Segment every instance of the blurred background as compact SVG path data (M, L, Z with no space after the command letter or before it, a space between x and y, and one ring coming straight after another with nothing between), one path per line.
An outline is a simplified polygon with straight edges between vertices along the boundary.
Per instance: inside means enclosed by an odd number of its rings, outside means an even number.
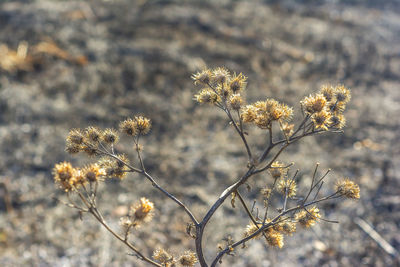
M226 187L231 184L245 171L247 160L242 145L222 113L211 107L197 105L192 98L197 91L190 78L191 74L205 67L224 66L237 73L242 72L248 76L247 102L273 97L294 107L298 119L300 115L300 100L326 83L343 83L352 90L352 99L346 111L347 125L343 134L325 134L294 145L282 155L281 161L296 163L291 172L299 169L300 195L304 194L316 162L320 162L320 173L332 168L322 192L329 192L336 179L347 176L361 185L360 201L329 202L321 206L326 219L339 220L340 224L321 222L308 231L300 230L293 236L286 238L283 249L268 248L261 240L250 243L248 249L236 249L236 256L226 256L221 266L395 266L399 264L400 232L400 2L396 0L256 1L146 1L120 0L98 1L2 0L0 7L0 266L145 266L88 215L83 216L57 202L55 198L66 200L64 194L54 184L51 173L54 164L66 160L80 167L91 160L83 156L73 157L64 152L64 141L69 129L96 125L100 127L118 127L119 121L135 114L144 114L153 120L152 133L143 140L146 167L165 188L175 194L191 207L197 217L201 217ZM111 227L118 229L118 220L128 206L143 196L152 200L157 208L153 221L137 230L130 239L149 256L156 247L164 247L177 254L195 247L184 231L188 219L175 204L158 193L141 177L132 175L123 181L112 180L100 186L99 205ZM228 200L217 213L206 230L205 255L209 261L216 255L218 243L229 235L238 240L249 220L239 206L233 209ZM241 190L249 205L255 200L261 205L260 188L272 181L266 173L249 181L250 191ZM266 136L260 131L250 129L250 144L256 150L261 150ZM124 138L116 148L125 153L136 163L131 143ZM381 239L374 241L371 237L376 233Z

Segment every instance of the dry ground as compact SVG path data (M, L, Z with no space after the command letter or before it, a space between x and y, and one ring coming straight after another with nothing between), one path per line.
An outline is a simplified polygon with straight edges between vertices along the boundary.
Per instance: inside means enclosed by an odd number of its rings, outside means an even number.
M272 96L291 105L299 112L299 100L325 83L342 83L352 89L353 97L346 114L348 122L343 135L326 134L294 146L282 156L283 160L296 163L303 186L308 182L315 162L320 162L322 169L332 168L331 181L338 177L349 176L361 184L362 198L357 202L332 203L323 206L327 218L340 220L340 224L319 223L312 231L303 231L285 240L285 247L280 250L268 248L260 241L249 244L249 249L236 251L237 256L224 258L223 266L393 266L400 263L384 251L355 224L353 219L359 217L367 222L396 249L400 249L400 144L400 5L398 1L202 1L74 1L23 0L0 2L0 93L0 266L144 266L87 215L81 221L78 214L55 201L54 197L63 199L63 194L54 185L50 172L55 163L65 160L82 165L88 159L71 157L64 152L64 138L70 128L96 124L101 127L117 127L119 120L137 113L147 114L153 121L153 131L145 140L145 160L149 171L158 177L160 183L187 203L199 218L229 183L245 170L246 160L240 141L221 114L212 108L198 106L191 100L195 90L189 75L205 66L224 66L249 76L247 97L249 102ZM118 228L118 210L144 196L153 200L157 208L154 221L137 232L136 244L150 256L154 247L163 246L176 253L194 246L185 233L187 218L174 204L155 192L141 177L132 176L122 182L112 181L102 187L99 203L111 225ZM243 212L227 203L208 227L206 256L209 260L215 255L217 243L229 234L235 238L239 237L248 221ZM251 192L244 192L249 203L256 199L258 190L269 178L260 176L250 182ZM18 63L19 70L12 68L5 60L5 47ZM259 131L253 131L252 145L259 148L264 138ZM133 156L131 145L125 140L116 148Z

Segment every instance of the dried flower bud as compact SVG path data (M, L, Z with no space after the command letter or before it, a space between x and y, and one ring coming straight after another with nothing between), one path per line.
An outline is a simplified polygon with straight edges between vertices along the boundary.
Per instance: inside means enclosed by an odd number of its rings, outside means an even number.
M212 71L212 80L216 83L223 84L229 80L230 78L230 74L228 70L222 67L223 68L219 67Z
M193 74L192 77L193 80L195 85L199 84L203 84L206 85L210 83L212 75L211 71L208 69L207 69L200 72L196 73L198 74Z
M66 139L67 141L67 143L78 145L82 144L84 141L84 135L80 129L72 129L69 133Z
M70 182L73 178L75 174L76 171L69 162L61 162L63 163L56 164L53 170L54 179L60 186L63 189L67 192L71 190L72 186Z
M297 213L296 212L295 218L299 223L301 225L304 227L308 227L306 228L313 226L315 223L321 216L317 207L313 206L313 207L308 210L309 211L303 210L302 210Z
M253 223L251 222L252 223L248 224L246 228L244 233L244 237L247 237L252 235L258 230L261 225L257 226ZM261 233L258 234L251 238L254 239L256 239L260 237L261 235Z
M197 261L197 257L195 253L191 251L185 251L184 254L179 257L177 261L181 266L188 267L193 267Z
M289 221L285 221L280 223L281 224L282 232L285 234L290 235L294 233L295 231L296 233L296 223L294 222Z
M336 187L336 191L346 197L350 199L359 199L360 197L360 189L358 185L358 184L355 183L347 178L337 182Z
M284 177L287 175L288 169L284 164L278 161L274 161L276 162L272 163L270 169L269 167L269 171L271 175L274 179L278 179L279 178Z
M230 97L230 105L232 109L236 110L240 110L241 106L242 106L244 101L243 100L242 98L239 94L235 94Z
M152 218L152 213L154 208L154 204L144 197L140 199L140 204L139 202L136 206L132 206L131 209L131 211L132 215L136 221L144 221L146 222L151 220Z
M195 94L195 99L198 103L203 104L205 103L210 104L214 104L219 101L219 97L214 91L209 88L203 88L196 96Z
M330 85L323 85L321 88L320 92L319 93L323 95L328 102L332 100L334 96L334 87L333 87Z
M81 145L70 142L67 142L66 146L65 151L70 154L75 154L81 151Z
M296 195L297 187L296 183L294 180L288 179L281 179L278 183L277 187L277 191L283 195L286 195L290 198L294 197Z
M266 188L262 188L260 191L261 195L262 194L264 199L269 199L270 196L272 192L271 188L265 187Z
M234 74L231 80L230 81L229 86L230 90L234 93L236 93L240 91L245 89L247 77L241 73L238 75Z
M99 181L102 177L103 176L107 175L106 174L105 170L101 169L98 164L90 164L82 169L82 174L85 179L90 182L94 182Z
M311 118L314 124L314 125L317 129L328 130L329 123L331 116L332 115L324 110L321 111L313 114Z
M96 127L91 126L87 128L86 127L85 134L86 132L86 137L91 141L96 143L96 142L100 141L102 136L101 135L101 131Z
M257 118L257 108L253 105L248 105L243 108L242 109L241 113L241 117L243 121L243 122L247 123L252 122Z
M165 250L161 248L157 248L153 253L153 255L152 257L156 260L164 264L165 264L169 263L173 261L173 256Z
M334 94L337 102L345 103L349 102L351 97L350 90L346 88L342 85L338 85L340 86L336 86L334 90Z
M337 114L339 115L334 115L330 117L329 123L329 127L331 127L341 129L345 126L346 121L345 117L341 114Z
M279 232L275 230L272 227L265 230L264 234L266 238L267 244L273 247L277 247L282 248L284 244L283 239L283 235Z
M289 137L290 136L293 134L294 130L294 124L289 124L285 122L284 121L281 125L281 128L285 135Z
M117 142L118 142L119 137L117 131L113 129L106 129L103 133L103 141L108 144L113 144Z
M150 119L146 118L142 116L135 116L136 126L136 127L138 134L143 135L145 135L150 131L151 127L151 123Z
M134 136L137 134L136 121L131 119L127 119L123 121L119 124L120 131L125 133L126 134L130 136Z
M310 95L309 97L305 97L301 102L302 105L306 113L311 114L309 115L319 112L321 112L324 108L327 101L323 94L317 94L315 95Z

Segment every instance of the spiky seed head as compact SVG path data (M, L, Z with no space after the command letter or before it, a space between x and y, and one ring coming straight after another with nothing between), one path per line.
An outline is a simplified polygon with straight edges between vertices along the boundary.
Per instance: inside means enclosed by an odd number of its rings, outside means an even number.
M102 177L106 175L106 173L104 169L100 168L98 164L91 164L89 165L88 165L81 169L82 173L82 174L85 179L90 182L94 182L99 181Z
M281 223L282 229L282 233L289 235L292 235L295 231L296 233L296 223L294 222L289 221L285 221Z
M214 104L219 101L219 97L212 89L208 88L205 88L201 90L200 91L196 96L195 94L195 99L198 103L203 104Z
M130 118L125 120L121 122L120 121L119 127L121 132L123 132L128 135L131 136L136 136L137 133L136 120L130 119Z
M195 253L191 251L186 251L178 258L177 262L181 265L179 266L189 267L193 267L197 261L197 257Z
M288 179L284 178L286 179L281 179L278 183L277 187L277 191L283 195L287 194L288 197L291 198L295 196L296 195L297 187L296 182L290 179Z
M323 95L328 102L332 100L334 96L334 87L330 85L323 85L321 88L319 93Z
M150 131L151 127L151 123L150 119L146 118L142 116L135 116L136 126L137 132L141 135L145 135Z
M232 109L236 110L240 110L241 106L242 106L244 101L243 100L242 98L239 94L235 94L230 97L230 105Z
M208 69L206 69L202 71L192 75L192 79L194 80L194 84L196 85L200 84L207 85L211 82L212 74L212 72Z
M310 114L310 115L315 113L320 112L324 109L325 106L327 101L323 94L317 94L315 95L311 95L307 97L304 98L301 102L302 106L306 113Z
M283 235L279 232L273 229L273 227L270 227L272 228L268 228L264 233L265 233L267 244L273 247L275 247L282 248L284 244L283 239L284 241Z
M136 221L141 222L147 222L151 220L154 207L154 204L149 200L143 197L137 205L131 207L131 210L132 216Z
M114 144L118 142L119 137L117 131L114 129L109 128L105 130L104 131L102 137L103 137L103 141L108 144Z
M101 132L97 127L89 126L89 127L85 129L85 132L86 136L88 139L89 140L95 143L96 143L101 140L102 136L101 137Z
M223 84L230 80L230 74L228 70L226 68L222 67L218 67L212 71L212 78L213 82L220 84Z
M291 136L293 134L294 130L294 124L289 124L285 122L282 122L281 127L282 130L286 136Z
M243 121L243 122L247 123L252 122L256 119L257 115L257 108L253 105L248 105L243 108L242 107L241 113L241 117Z
M360 197L360 189L358 185L358 184L355 183L347 178L344 178L344 179L337 182L335 186L336 191L346 197L350 199L359 199Z
M313 206L313 207L307 210L302 210L296 213L295 218L298 223L304 227L308 228L309 227L313 226L319 218L321 218L320 212L318 208L315 206Z
M345 127L346 121L345 117L341 114L337 114L330 117L329 123L329 127L341 129Z
M331 114L326 111L327 110L322 110L321 112L315 113L311 116L312 122L313 120L314 125L317 129L328 130L329 122L330 122Z
M65 190L67 192L71 190L72 186L70 182L73 178L75 174L76 171L69 162L63 162L55 165L53 169L53 174L55 182L59 184L61 188Z
M269 167L269 171L271 175L274 179L278 179L279 178L284 177L287 175L288 169L284 164L278 161L276 161L272 163L270 169Z
M70 154L75 154L81 151L81 145L75 143L69 142L67 141L65 149L66 152Z
M343 86L343 85L339 85L335 87L334 91L334 95L336 99L337 102L346 103L347 103L350 101L351 97L350 90Z
M152 257L156 260L166 265L168 263L173 261L173 256L165 250L162 248L158 248L153 252L153 256Z
M66 139L68 144L69 143L79 145L83 143L85 137L83 133L80 129L71 129Z
M247 77L241 73L237 75L235 74L234 74L229 83L229 87L230 89L233 93L237 93L240 91L244 90L247 83L246 84Z

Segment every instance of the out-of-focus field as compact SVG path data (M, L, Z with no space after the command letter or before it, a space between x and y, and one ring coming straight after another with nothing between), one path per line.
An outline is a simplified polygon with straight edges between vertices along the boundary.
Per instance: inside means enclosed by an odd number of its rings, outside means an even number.
M88 215L81 220L77 212L58 203L55 198L66 200L63 192L55 187L51 174L53 164L66 160L82 166L89 161L84 157L72 157L64 152L64 140L70 128L92 125L103 127L118 127L118 122L135 114L144 114L153 120L152 134L143 139L146 167L165 188L178 196L201 217L227 186L233 183L246 169L246 155L240 140L221 113L214 108L197 105L192 99L196 90L190 78L191 74L205 67L223 66L248 76L247 102L273 97L292 106L300 117L299 101L325 83L342 83L352 89L352 99L346 112L347 125L343 134L325 134L294 145L282 155L281 161L297 163L293 169L300 169L300 195L304 193L315 163L320 162L321 172L332 167L332 171L322 193L328 192L337 178L348 176L361 185L361 199L357 201L334 202L321 205L326 219L340 220L340 225L321 222L310 231L301 230L293 236L286 238L283 250L269 248L260 240L250 243L248 249L237 249L235 257L225 256L222 266L396 266L398 255L389 255L354 222L359 217L373 227L379 235L399 252L400 244L400 3L395 1L201 1L74 1L22 0L0 2L0 266L145 266ZM123 181L109 181L100 187L99 204L110 224L117 230L122 208L144 196L155 202L156 212L153 221L137 230L131 240L149 256L156 247L165 247L176 253L193 247L193 242L185 233L187 218L176 205L158 193L143 178L133 175ZM248 220L240 208L233 209L228 200L207 227L205 255L209 261L217 253L217 243L230 234L235 240L241 236ZM267 174L253 178L249 183L252 191L242 190L248 203L262 202L257 190L271 180ZM261 148L266 138L259 130L249 130L252 147ZM137 163L130 143L124 138L115 149L129 155Z

